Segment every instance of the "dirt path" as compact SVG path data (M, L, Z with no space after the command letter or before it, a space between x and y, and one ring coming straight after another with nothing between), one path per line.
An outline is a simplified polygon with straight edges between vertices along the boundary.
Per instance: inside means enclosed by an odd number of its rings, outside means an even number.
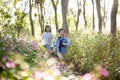
M50 68L50 70L52 70L56 75L59 74L57 75L62 75L65 79L66 80L79 80L80 76L76 75L77 73L72 71L72 70L69 69L67 64L63 64L65 63L59 61L59 60L56 56L52 56L46 60L47 63Z

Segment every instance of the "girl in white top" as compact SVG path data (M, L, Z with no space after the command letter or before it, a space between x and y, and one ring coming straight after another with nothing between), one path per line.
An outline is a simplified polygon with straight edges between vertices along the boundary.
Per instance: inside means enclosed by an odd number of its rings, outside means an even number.
M45 58L48 58L49 56L50 50L51 52L50 46L51 48L53 36L51 32L51 28L48 24L45 28L45 32L43 32L42 37L43 43L44 41L44 46L46 49Z

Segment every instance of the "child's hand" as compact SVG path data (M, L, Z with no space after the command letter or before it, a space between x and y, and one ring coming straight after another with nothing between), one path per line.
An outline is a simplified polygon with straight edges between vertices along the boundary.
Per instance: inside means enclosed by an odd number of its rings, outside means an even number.
M64 41L63 44L65 47L67 45Z

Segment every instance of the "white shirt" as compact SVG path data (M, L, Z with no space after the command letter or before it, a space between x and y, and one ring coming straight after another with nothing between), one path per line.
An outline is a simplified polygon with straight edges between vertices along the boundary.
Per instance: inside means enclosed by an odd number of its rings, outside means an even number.
M42 38L45 46L46 44L51 45L52 43L53 36L51 32L43 32Z

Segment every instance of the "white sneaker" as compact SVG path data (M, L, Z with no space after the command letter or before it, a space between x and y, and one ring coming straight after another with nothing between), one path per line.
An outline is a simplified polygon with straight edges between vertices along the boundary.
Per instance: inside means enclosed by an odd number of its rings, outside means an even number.
M47 55L46 53L44 56L45 59L48 59L49 57L48 53Z

